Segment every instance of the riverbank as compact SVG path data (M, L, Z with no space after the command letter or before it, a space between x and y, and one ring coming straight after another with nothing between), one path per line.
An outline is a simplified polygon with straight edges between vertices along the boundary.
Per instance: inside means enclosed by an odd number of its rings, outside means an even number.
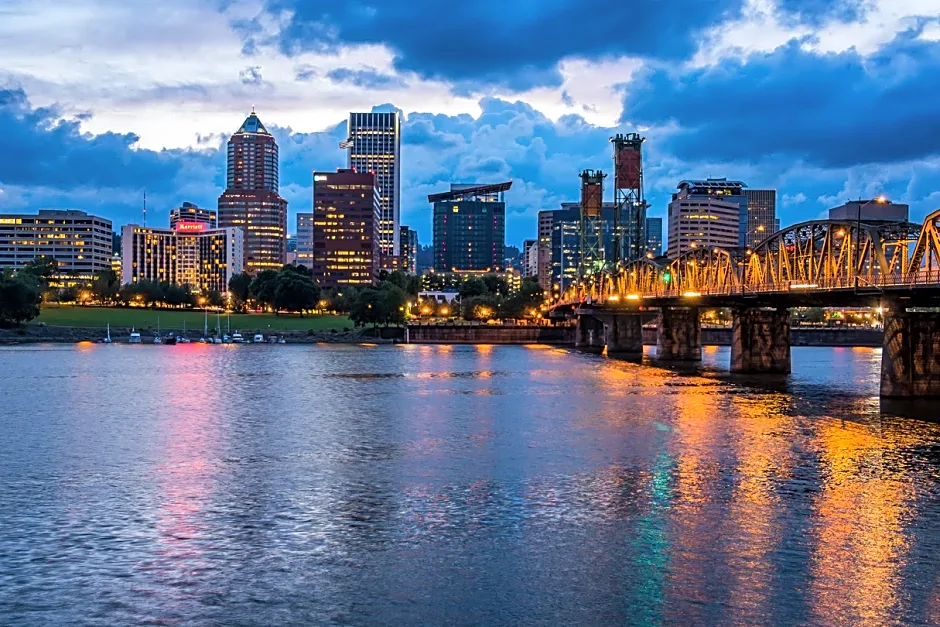
M30 324L11 329L0 329L0 344L74 343L91 342L100 342L106 335L106 330L99 327L88 327L41 325ZM380 328L377 335L373 329L356 329L352 328L321 330L280 330L243 328L239 330L246 338L250 338L256 333L284 337L288 343L395 343L394 333L382 333ZM133 327L119 327L111 326L111 340L116 343L126 343ZM202 334L201 330L185 332L174 330L172 334L187 338L194 342L198 341ZM144 343L151 343L156 329L135 328L141 335ZM160 334L165 337L171 332L167 329L163 329Z

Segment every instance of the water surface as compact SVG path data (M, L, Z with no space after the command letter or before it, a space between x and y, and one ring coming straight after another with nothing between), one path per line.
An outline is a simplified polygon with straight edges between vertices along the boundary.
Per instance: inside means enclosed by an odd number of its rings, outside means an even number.
M737 377L727 374L728 349L706 349L705 363L682 372L544 347L346 346L112 346L0 347L0 623L13 625L532 624L819 624L940 624L940 426L926 419L940 410L936 404L882 406L877 396L880 350L793 348L794 374L789 377Z

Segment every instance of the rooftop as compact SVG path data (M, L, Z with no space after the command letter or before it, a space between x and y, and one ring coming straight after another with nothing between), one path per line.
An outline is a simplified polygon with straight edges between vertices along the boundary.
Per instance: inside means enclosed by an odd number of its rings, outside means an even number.
M262 123L253 109L252 111L236 132L236 134L248 133L257 134L270 135Z
M512 182L511 181L501 183L480 185L471 186L473 185L453 184L451 191L435 194L428 195L428 201L432 203L440 201L463 199L470 197L479 196L504 192L510 189Z

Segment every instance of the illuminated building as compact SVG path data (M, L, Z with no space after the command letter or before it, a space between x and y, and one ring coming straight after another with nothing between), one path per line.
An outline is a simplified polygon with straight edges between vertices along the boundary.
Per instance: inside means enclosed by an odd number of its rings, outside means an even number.
M243 228L245 246L244 257L246 270L250 273L256 273L266 269L278 269L284 264L286 257L287 217L287 201L280 197L278 191L278 149L275 139L265 128L253 110L242 125L229 140L227 150L227 174L226 189L218 200L218 223L221 228Z
M298 213L296 217L296 242L297 264L311 268L313 263L313 249L314 217L314 213Z
M112 243L112 221L77 210L40 210L35 214L0 214L0 269L18 270L38 257L44 256L56 259L60 273L53 283L57 286L70 286L93 279L97 272L111 268Z
M744 189L747 200L747 218L745 247L752 248L777 231L776 206L776 190Z
M375 176L368 172L357 172L351 169L338 169L335 173L315 171L313 187L313 276L321 287L330 288L345 285L371 285L377 280L379 267L379 225L381 210L378 191L375 185Z
M561 209L543 211L539 212L539 284L546 293L552 290L557 293L577 280L579 268L581 264L581 213L580 202L561 203ZM616 245L615 228L615 219L616 205L611 202L603 202L598 226L604 259L613 259Z
M122 229L122 284L135 283L142 280L172 283L189 286L192 291L210 291L227 292L230 277L244 270L244 235L242 229L234 227L211 229L203 222L177 222L175 229L143 227L135 224L125 225Z
M398 111L388 112L350 113L348 122L349 136L340 146L348 150L347 161L348 167L358 172L370 172L374 173L379 194L381 214L379 228L381 254L388 256L400 256L399 230L400 222L400 163L401 141L401 119Z
M404 272L412 274L417 274L417 268L418 236L417 231L403 225L400 229L399 233L401 268Z
M650 217L646 219L646 240L645 253L655 258L662 255L663 233L663 229L662 218L656 218Z
M496 272L502 269L505 247L505 204L502 194L512 186L510 181L504 183L484 185L451 184L449 192L428 195L428 201L433 204L433 240L435 272Z
M210 228L218 228L217 211L198 207L190 202L183 202L181 206L170 210L169 222L171 229L175 227L178 222L193 222L204 223Z
M122 276L122 259L120 253L113 253L111 257L111 268L119 280Z
M537 273L539 286L547 293L551 290L552 282L551 272L552 264L552 232L554 211L549 210L538 212L538 268Z
M682 181L668 206L668 240L667 256L673 259L696 247L718 248L736 248L745 242L746 210L746 197L743 193L744 184L737 182L729 182L724 179L707 179L703 181Z

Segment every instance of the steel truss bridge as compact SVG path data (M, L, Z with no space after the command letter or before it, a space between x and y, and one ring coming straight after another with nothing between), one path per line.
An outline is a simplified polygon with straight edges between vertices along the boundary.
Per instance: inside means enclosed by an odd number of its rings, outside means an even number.
M869 305L881 298L911 300L910 305L935 305L940 303L940 209L927 216L923 224L861 220L826 220L802 222L774 233L753 249L696 248L665 264L643 259L581 277L551 307L559 311L586 305L614 309L692 305L731 307L776 307Z

